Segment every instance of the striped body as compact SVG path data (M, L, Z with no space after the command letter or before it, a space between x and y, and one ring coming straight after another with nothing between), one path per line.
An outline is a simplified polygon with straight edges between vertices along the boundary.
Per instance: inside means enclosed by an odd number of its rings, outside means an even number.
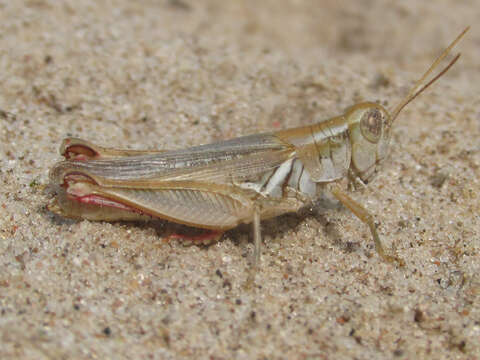
M184 149L168 151L127 151L102 148L78 139L65 139L60 152L68 159L55 165L50 174L51 182L60 187L59 206L58 210L63 216L85 218L95 220L132 220L152 216L207 229L228 229L252 221L252 208L258 207L262 219L296 211L317 197L317 184L327 183L343 178L348 172L352 157L351 126L345 117L341 116L313 125L270 133L247 136L221 142Z

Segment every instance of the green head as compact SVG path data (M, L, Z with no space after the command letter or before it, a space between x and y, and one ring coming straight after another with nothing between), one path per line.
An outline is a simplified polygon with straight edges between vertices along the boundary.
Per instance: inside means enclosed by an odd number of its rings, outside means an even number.
M448 64L445 68L429 81L426 80L432 72L447 55L455 45L464 35L470 27L466 27L463 31L441 54L433 63L423 76L419 79L408 93L395 107L390 114L383 106L375 103L368 102L357 104L347 109L344 116L347 121L349 129L351 146L351 155L352 159L350 167L354 175L358 177L365 183L369 181L377 172L381 163L384 161L388 154L392 126L402 109L419 95L432 84L449 70L452 65L458 60L461 54L457 54Z

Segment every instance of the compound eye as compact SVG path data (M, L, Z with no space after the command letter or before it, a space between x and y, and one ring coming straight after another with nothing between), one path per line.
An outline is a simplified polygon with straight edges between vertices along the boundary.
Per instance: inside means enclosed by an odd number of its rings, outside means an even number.
M362 134L369 142L374 143L378 143L381 137L382 132L383 116L380 110L376 109L372 109L365 112L362 117L360 123L360 129Z

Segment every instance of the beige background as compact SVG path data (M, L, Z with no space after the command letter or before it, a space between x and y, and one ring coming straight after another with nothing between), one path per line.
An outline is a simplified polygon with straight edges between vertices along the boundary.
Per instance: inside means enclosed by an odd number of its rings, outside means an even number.
M209 359L356 359L390 358L478 359L480 352L480 257L480 194L479 29L480 7L478 1L225 1L153 0L135 1L2 1L0 9L0 357L32 359L186 358ZM373 183L352 195L378 216L382 239L407 262L404 269L382 262L374 251L367 228L344 209L315 209L265 222L262 264L253 290L244 290L251 250L249 226L228 233L220 243L204 248L161 241L173 226L162 222L144 224L77 222L56 217L44 208L54 195L46 188L49 168L59 159L58 146L65 135L79 136L104 145L134 148L179 148L268 130L303 125L343 112L344 107L363 100L379 101L392 107L446 45L468 24L474 26L458 48L464 55L448 74L405 110L395 127L391 158Z

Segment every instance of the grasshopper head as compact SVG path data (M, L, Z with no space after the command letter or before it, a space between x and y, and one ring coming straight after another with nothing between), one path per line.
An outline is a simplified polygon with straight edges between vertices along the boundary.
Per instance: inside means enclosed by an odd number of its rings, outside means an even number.
M350 170L363 181L367 182L377 173L380 164L387 158L391 134L391 118L387 110L382 105L368 102L353 105L346 110L345 117L348 122L351 146L351 154L352 158Z
M440 55L423 75L414 85L408 93L395 107L391 113L379 104L368 102L357 104L347 109L345 115L349 127L352 156L350 170L364 182L368 182L377 172L380 164L384 161L388 153L392 125L402 110L412 101L426 89L447 72L459 58L461 54L458 54L435 76L431 80L427 81L430 75L437 67L469 29L467 26L457 37Z

